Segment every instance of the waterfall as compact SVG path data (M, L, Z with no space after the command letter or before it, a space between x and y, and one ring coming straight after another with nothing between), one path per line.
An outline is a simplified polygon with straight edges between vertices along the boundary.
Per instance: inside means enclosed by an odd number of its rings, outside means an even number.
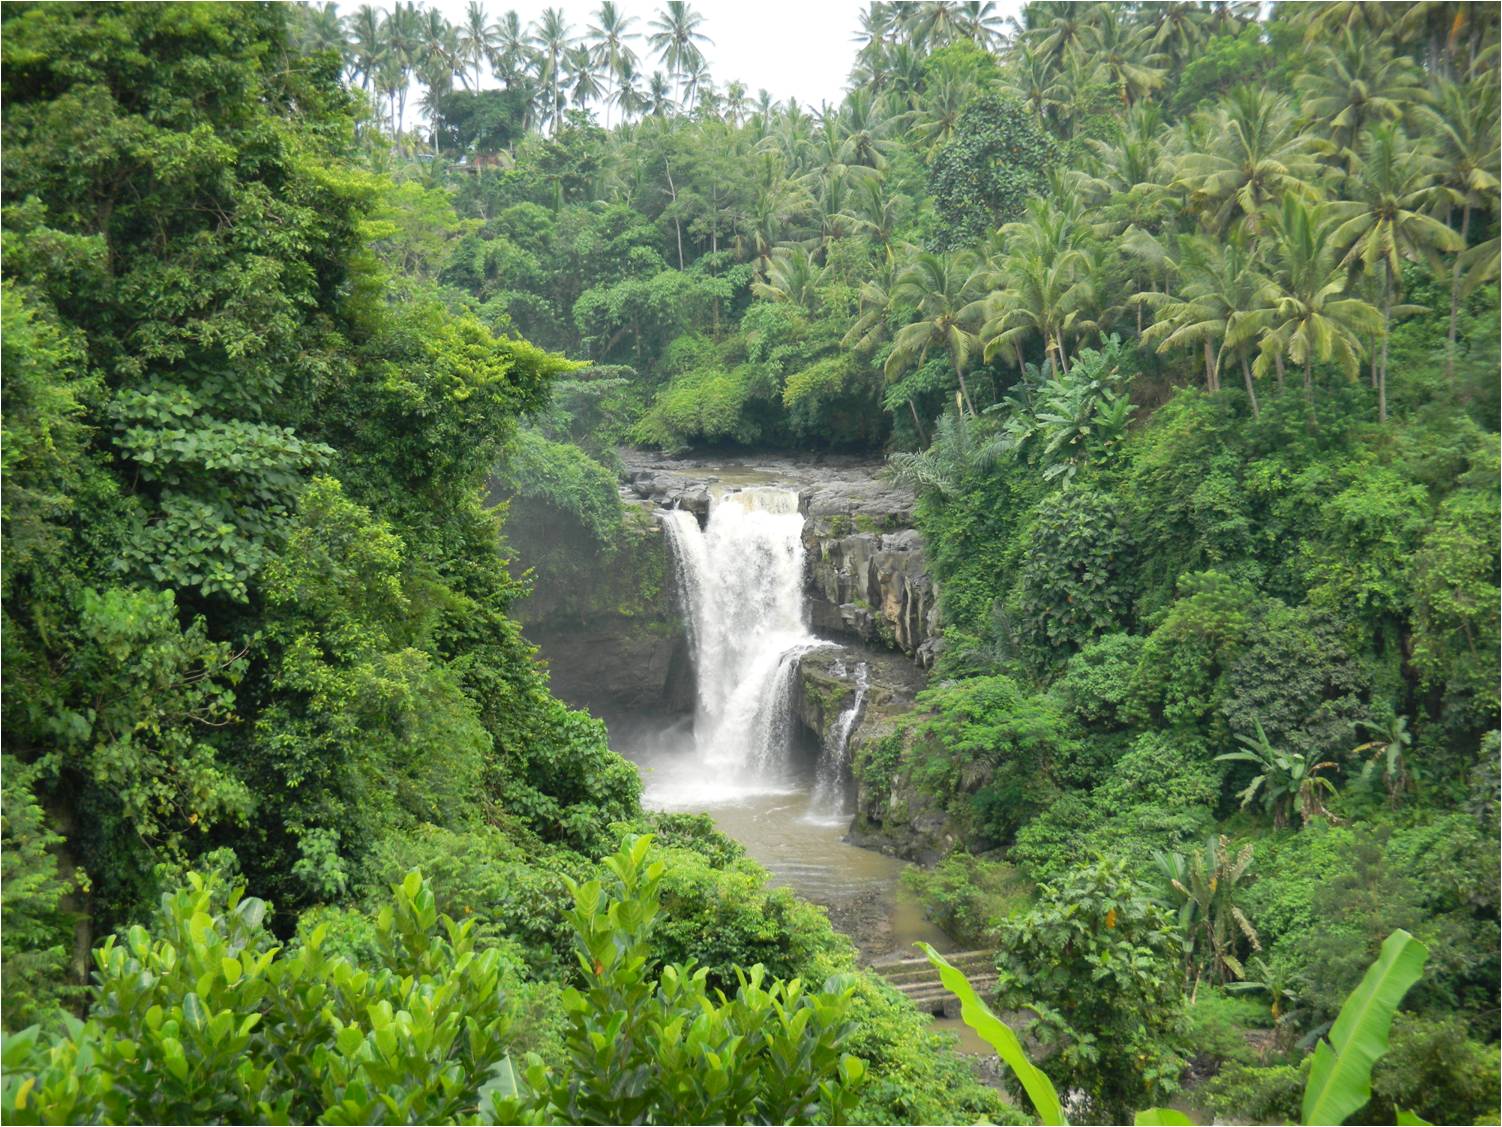
M797 493L786 489L748 488L713 497L706 527L702 531L694 515L679 509L662 514L682 597L698 687L694 726L694 748L707 785L773 783L786 762L793 735L792 696L799 655L819 644L807 628L803 587L804 553Z
M811 809L815 814L836 817L844 815L844 783L848 762L850 737L861 716L869 683L869 671L867 663L861 662L856 665L854 678L855 690L850 704L839 716L830 734L819 763L818 776ZM844 676L845 670L837 666L835 672Z

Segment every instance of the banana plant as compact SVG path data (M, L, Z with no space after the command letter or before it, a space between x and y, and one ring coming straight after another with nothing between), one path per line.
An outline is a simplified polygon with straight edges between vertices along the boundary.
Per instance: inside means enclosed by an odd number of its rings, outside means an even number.
M1318 816L1334 823L1339 820L1324 806L1325 798L1336 793L1335 784L1323 773L1339 769L1334 761L1316 761L1317 756L1307 752L1297 754L1280 750L1272 745L1259 721L1255 721L1256 737L1238 736L1245 749L1216 756L1216 762L1245 762L1253 764L1259 771L1248 786L1238 793L1243 808L1250 806L1260 792L1264 810L1272 816L1276 829L1287 826L1290 813L1297 808L1304 826Z
M1347 998L1326 1039L1320 1040L1315 1050L1303 1098L1301 1122L1306 1125L1340 1125L1370 1100L1372 1066L1386 1053L1392 1020L1402 999L1421 976L1428 948L1401 928L1387 937L1377 958L1354 991ZM1000 1057L1015 1074L1044 1125L1067 1124L1060 1099L1050 1079L1028 1060L1015 1033L978 997L967 978L926 943L918 943L948 989L961 1001L961 1020L996 1049ZM1181 1112L1170 1108L1150 1108L1136 1113L1136 1125L1187 1125L1193 1122ZM1415 1114L1399 1111L1399 1124L1427 1124Z

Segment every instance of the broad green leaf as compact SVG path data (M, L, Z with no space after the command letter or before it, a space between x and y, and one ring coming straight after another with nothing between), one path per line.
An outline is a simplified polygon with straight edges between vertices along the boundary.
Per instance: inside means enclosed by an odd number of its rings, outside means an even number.
M1399 1127L1432 1127L1431 1122L1414 1113L1401 1109L1396 1110L1396 1122Z
M1387 1050L1391 1021L1404 995L1421 976L1428 949L1401 928L1385 939L1378 958L1345 1002L1328 1038L1317 1045L1303 1101L1303 1123L1310 1125L1338 1125L1370 1100L1372 1066Z
M1193 1121L1181 1112L1171 1108L1158 1107L1143 1110L1136 1113L1134 1122L1137 1127L1193 1127Z
M938 971L943 985L961 1001L961 1016L963 1021L996 1050L998 1054L1017 1076L1045 1127L1056 1127L1067 1124L1057 1092L1048 1077L1028 1060L1015 1033L991 1011L975 992L965 975L951 965L930 944L919 942L918 946Z

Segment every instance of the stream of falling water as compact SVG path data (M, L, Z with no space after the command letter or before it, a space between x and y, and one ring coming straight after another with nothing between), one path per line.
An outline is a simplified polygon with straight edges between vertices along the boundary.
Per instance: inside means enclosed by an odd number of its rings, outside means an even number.
M702 531L694 515L679 509L663 515L684 603L698 688L694 724L695 776L678 780L692 789L680 798L702 801L739 793L786 790L795 731L791 704L799 656L820 644L807 627L803 588L804 552L797 494L790 490L761 487L722 494L714 499L706 527Z

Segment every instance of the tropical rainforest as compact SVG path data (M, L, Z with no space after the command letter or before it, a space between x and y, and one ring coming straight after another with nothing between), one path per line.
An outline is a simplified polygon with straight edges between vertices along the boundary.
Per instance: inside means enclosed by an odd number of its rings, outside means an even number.
M858 57L841 104L807 108L708 72L712 18L679 1L637 21L612 4L549 9L531 26L474 0L460 24L423 5L8 3L3 7L3 1109L14 1123L1058 1122L1009 1081L989 1086L809 903L767 879L706 817L644 810L637 768L609 748L603 723L560 702L512 610L535 578L509 565L508 514L566 525L596 554L622 550L617 448L866 454L911 488L941 598L943 643L915 711L853 764L860 788L924 790L963 829L961 846L914 879L933 918L998 954L994 996L1078 1122L1119 1122L1157 1102L1233 1122L1289 1122L1353 1036L1340 1007L1401 928L1429 957L1381 1038L1363 1095L1329 1122L1497 1122L1499 1111L1498 10L1471 3L1024 3L872 3L859 10Z

